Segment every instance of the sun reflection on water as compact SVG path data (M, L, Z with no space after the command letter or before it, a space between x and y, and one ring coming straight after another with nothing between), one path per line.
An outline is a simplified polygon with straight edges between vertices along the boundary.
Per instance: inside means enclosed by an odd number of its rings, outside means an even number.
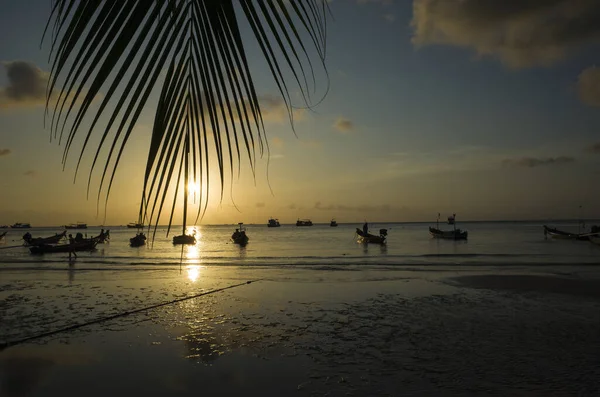
M188 279L192 282L196 282L198 279L200 275L200 270L205 267L204 266L196 265L188 265L186 269L187 269L187 273Z

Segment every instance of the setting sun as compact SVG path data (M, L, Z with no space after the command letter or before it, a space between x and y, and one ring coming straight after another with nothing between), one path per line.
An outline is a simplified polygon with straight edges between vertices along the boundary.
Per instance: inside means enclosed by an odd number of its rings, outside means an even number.
M200 192L200 185L196 182L189 182L188 185L188 193L190 196L197 197Z

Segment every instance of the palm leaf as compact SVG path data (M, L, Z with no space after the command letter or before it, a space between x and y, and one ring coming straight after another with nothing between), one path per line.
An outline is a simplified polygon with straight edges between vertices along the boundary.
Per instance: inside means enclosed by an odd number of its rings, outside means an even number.
M170 201L169 230L180 195L179 186L183 183L184 233L187 222L188 186L192 180L201 186L196 222L206 212L211 182L209 170L218 168L221 199L224 187L241 167L243 157L254 174L257 154L261 156L268 150L259 98L252 76L242 37L241 22L245 21L260 49L293 121L291 94L297 89L306 106L311 106L312 92L316 91L315 59L324 70L327 8L327 0L105 0L54 0L47 28L51 38L51 75L48 86L47 108L52 137L65 142L62 162L65 166L77 137L82 140L75 175L94 138L98 141L88 176L88 195L96 167L100 175L97 203L105 192L105 206L125 148L140 117L156 90L160 87L145 170L139 217L144 224L157 226L162 212Z

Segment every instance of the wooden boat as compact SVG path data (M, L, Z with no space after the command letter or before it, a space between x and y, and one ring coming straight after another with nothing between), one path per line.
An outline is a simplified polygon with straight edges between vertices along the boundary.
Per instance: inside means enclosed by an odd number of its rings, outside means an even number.
M77 223L67 224L69 225L64 225L64 228L67 229L87 229L87 225L86 223L78 222Z
M451 215L453 216L448 216L447 221L448 224L453 225L453 230L446 231L439 229L439 225L440 213L438 215L436 223L436 227L429 227L429 231L430 235L434 238L446 239L451 240L467 240L468 236L468 232L456 228L456 214Z
M387 229L380 229L380 234L379 236L368 233L364 233L364 231L356 227L356 234L359 236L358 241L359 243L386 244Z
M585 241L589 241L589 236L584 233L573 233L560 230L550 227L546 225L543 225L544 231L544 236L550 236L551 238L558 239L574 240Z
M126 225L128 226L126 227L131 228L135 228L140 229L144 228L144 226L143 224L138 222L138 223L133 222Z
M456 240L467 240L468 235L468 231L463 231L460 229L456 229L447 231L443 231L433 227L429 227L429 231L432 237L436 238Z
M330 227L337 227L338 225L337 221L334 219L332 219L330 223Z
M5 232L4 232L0 234L0 240L1 240L6 236L7 232L6 230Z
M36 246L43 245L58 244L62 239L66 237L66 231L61 232L63 233L56 234L52 236L44 238L33 238L29 232L25 233L23 236L23 240L25 241L25 245Z
M173 239L173 244L176 245L192 245L196 244L196 241L195 237L196 236L183 234L183 235L174 236Z
M277 220L279 219L270 218L268 221L267 227L279 227L281 226L279 221Z
M298 219L296 223L296 226L313 226L313 224L311 220L307 219L302 220Z
M142 233L138 233L135 237L131 238L130 239L130 246L133 247L138 247L142 246L146 244L146 236Z
M239 228L235 230L231 237L232 241L237 244L241 245L245 245L249 242L249 238L246 234L246 231L244 227L243 228L243 223L239 223Z
M101 229L101 231L99 235L91 238L91 240L94 240L98 242L99 243L106 243L110 238L110 230L103 231L105 230L103 229Z
M10 226L12 228L31 228L31 225L28 223L16 223Z
M93 241L86 241L82 242L75 242L67 244L50 245L48 244L38 245L30 247L30 252L33 254L60 253L64 253L84 251L91 251L95 249L97 242Z

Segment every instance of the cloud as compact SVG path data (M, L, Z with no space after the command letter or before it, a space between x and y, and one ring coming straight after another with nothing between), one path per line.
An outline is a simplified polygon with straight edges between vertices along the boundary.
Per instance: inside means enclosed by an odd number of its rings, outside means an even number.
M492 56L498 58L507 65L514 68L550 65L564 58L569 53L587 44L600 43L600 8L597 0L413 0L413 19L411 23L414 30L413 43L417 45L449 45L472 49L480 56Z
M8 80L8 84L5 88L0 88L0 109L12 107L41 105L45 104L46 98L46 88L49 74L43 71L35 65L31 63L22 61L7 61L0 63L6 71Z
M259 97L262 116L264 121L281 122L285 122L289 120L289 113L284 101L280 96L268 95L263 95ZM292 116L294 121L300 121L304 119L305 111L304 109L294 109L292 111Z
M263 208L265 207L265 203L263 202L259 202L255 204L256 208Z
M575 162L575 160L573 157L565 156L558 156L560 157L539 158L525 157L518 159L507 159L503 160L503 165L508 166L531 168L542 166L563 165Z
M586 69L579 75L577 83L577 88L580 100L587 105L600 107L600 68L595 67L591 67Z
M389 204L375 205L367 205L349 206L341 204L330 204L325 206L320 202L315 202L314 209L322 211L335 211L358 212L364 213L369 212L389 212L393 209Z
M271 142L274 147L281 148L284 146L284 142L281 138L277 137L273 137L271 140Z
M23 173L24 176L33 177L37 176L37 175L36 171L32 170L29 170Z
M383 17L387 22L392 23L394 22L396 18L394 14L388 14L390 13L386 14Z
M312 139L304 141L300 140L300 145L306 148L313 149L321 149L322 147L322 142Z
M11 152L11 150L9 149L0 149L0 156L5 156L10 154Z
M585 149L588 152L593 153L600 154L600 141L589 146Z
M351 131L354 127L353 122L345 118L341 117L340 117L335 122L333 127L338 131L342 133L347 133Z
M393 4L394 1L392 0L356 0L357 4L378 4L386 6Z

